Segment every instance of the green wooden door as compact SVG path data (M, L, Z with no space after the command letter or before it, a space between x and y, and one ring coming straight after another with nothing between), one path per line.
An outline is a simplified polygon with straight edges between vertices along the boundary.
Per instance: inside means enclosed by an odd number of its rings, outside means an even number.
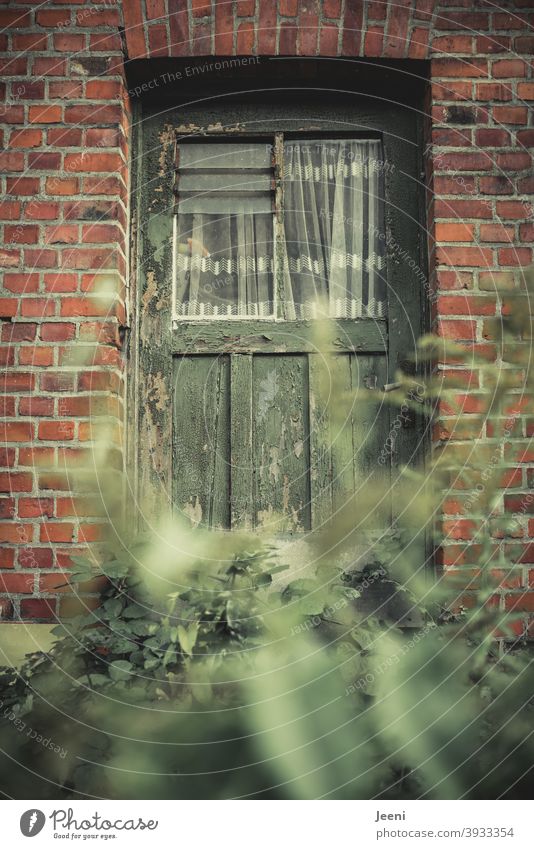
M379 451L387 435L388 408L358 403L352 396L354 391L382 387L387 379L387 330L370 321L333 321L330 340L320 353L313 323L295 323L290 339L286 331L264 323L221 340L221 331L215 326L198 338L197 327L183 333L183 350L174 356L173 475L173 499L176 507L194 522L222 528L276 528L283 532L303 532L320 526L364 484L375 466Z
M223 120L220 104L187 109L187 122L181 111L146 118L139 162L139 274L139 388L142 402L139 413L138 486L162 507L169 502L195 525L224 528L272 528L298 534L318 528L351 498L356 498L379 467L379 457L392 430L388 405L359 403L353 392L379 389L394 381L396 369L404 366L423 327L424 300L421 279L413 271L424 266L423 232L420 227L418 125L411 111L397 107L363 106L355 101L325 107L318 122L316 102L303 99L288 114L268 104L261 108L243 103L225 108ZM176 315L176 200L174 195L178 149L185 140L238 141L249 138L275 137L283 133L315 140L336 137L379 139L384 151L384 219L387 316L350 318L334 315L326 328L312 317L296 318L280 313L273 318L232 316L231 320ZM379 471L391 483L392 503L398 490L398 467L421 456L421 423L415 419L395 432L395 441ZM275 266L273 299L284 294ZM275 206L278 186L275 178L272 189ZM402 257L415 258L411 267Z

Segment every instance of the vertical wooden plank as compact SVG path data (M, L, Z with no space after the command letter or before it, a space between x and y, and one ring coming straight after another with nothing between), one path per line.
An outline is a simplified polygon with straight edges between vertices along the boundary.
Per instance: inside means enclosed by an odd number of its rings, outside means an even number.
M352 414L352 436L354 448L354 488L355 498L369 486L379 485L387 495L383 502L382 520L391 521L391 515L389 491L391 483L391 461L388 446L388 440L390 433L390 406L379 400L366 400L365 395L367 391L380 390L386 381L387 369L387 359L385 355L364 355L350 354L351 384L355 399Z
M309 529L311 524L309 466L309 420L307 359L305 355L258 355L253 358L253 394L254 460L256 467L255 484L255 525L287 532L302 532ZM283 520L277 528L274 523L279 516Z
M331 358L331 366L334 370L333 379L333 393L330 403L332 407L330 418L330 436L332 456L332 489L334 514L341 509L353 498L355 489L355 479L354 462L355 446L353 440L354 413L355 401L352 393L351 370L351 354L347 352Z
M329 378L327 364L322 354L309 354L308 358L309 372L309 409L310 431L310 480L311 502L311 526L313 530L318 530L329 520L332 514L332 471L328 401L329 385Z
M175 509L190 520L193 525L205 525L209 527L230 528L230 436L229 425L230 373L228 357L194 356L175 357L173 420L173 498Z
M173 208L174 132L160 118L143 122L143 148L138 152L136 189L139 193L139 202L136 212L138 219L138 268L136 338L138 349L138 363L133 376L139 405L137 451L139 497L143 500L143 510L148 520L164 515L170 509L172 497L172 397L173 374L171 335L172 287L172 215L168 212Z
M231 512L230 525L232 529L252 529L254 520L253 499L253 475L254 471L253 450L252 395L253 366L251 354L237 354L231 356Z

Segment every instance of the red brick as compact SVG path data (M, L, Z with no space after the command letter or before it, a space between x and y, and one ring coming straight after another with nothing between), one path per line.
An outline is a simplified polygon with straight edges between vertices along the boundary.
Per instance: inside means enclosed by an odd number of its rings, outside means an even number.
M52 195L70 195L77 194L79 190L79 182L77 178L70 178L48 177L45 184L47 194Z
M33 436L33 426L31 423L23 422L0 422L0 440L3 442L28 442L32 440Z
M35 367L45 367L53 365L54 357L54 352L52 348L35 346L31 347L25 346L19 350L19 365L27 365Z
M90 105L76 105L65 107L65 123L71 123L76 125L83 124L88 124L92 125L99 124L115 124L120 123L122 116L122 107L119 105L104 105L100 106Z
M35 580L33 573L25 574L9 573L11 574L0 574L0 592L6 593L25 594L33 593ZM0 539L2 539L5 526L0 525ZM12 540L16 542L21 540Z
M534 611L534 592L526 592L519 594L508 594L505 598L505 607L507 611L514 611L518 612L521 611L530 612Z
M60 421L43 421L39 423L38 430L38 438L42 440L51 441L55 441L72 440L74 436L74 422L62 420Z
M532 260L532 249L525 247L519 247L515 248L500 248L498 251L498 260L500 265L507 266L519 266L523 267L528 265Z
M40 298L23 298L21 304L21 313L23 317L30 317L41 318L55 315L56 305L54 301L50 299Z
M119 154L115 153L88 153L84 152L81 156L77 154L66 154L64 166L66 170L86 172L100 172L115 171L119 170L122 164L122 160Z
M31 151L28 155L28 165L30 169L39 170L58 170L61 165L61 153L57 151L51 151L35 152Z
M436 241L455 242L459 241L464 242L472 242L474 239L474 224L458 223L436 223L435 228Z
M39 235L39 226L18 224L16 225L5 225L4 230L4 239L6 243L34 244L38 241Z
M384 28L380 26L370 26L366 29L364 40L365 56L376 57L382 56L383 50L384 34Z
M481 54L493 54L508 51L511 49L511 36L500 36L492 34L488 36L478 36L476 39L476 53Z
M497 201L496 209L498 217L509 220L524 219L528 217L528 213L526 207L526 203L522 201Z
M295 24L287 22L282 22L280 26L279 35L279 51L280 55L287 55L289 56L296 55L297 49L297 40L298 30Z
M56 603L55 599L35 599L22 599L20 606L21 618L25 620L37 620L54 621L56 617Z
M513 96L512 86L509 84L497 83L494 82L490 83L476 83L476 96L477 100L488 101L494 100L507 101L511 100Z
M45 233L45 242L49 244L76 244L79 240L78 225L62 224L60 225L53 225L46 228Z
M33 341L35 338L37 330L37 325L33 323L6 323L2 328L1 338L3 342L10 342Z
M32 200L31 202L27 204L25 211L25 218L36 220L51 220L59 217L59 203L45 202Z
M432 49L434 53L443 52L447 54L469 54L473 53L473 39L472 35L456 35L439 36L432 39Z
M14 130L11 132L9 146L12 148L24 148L37 147L41 145L43 135L42 130L36 129L25 129L23 130Z
M0 466L9 468L14 466L15 458L15 448L10 448L2 447L0 450Z
M73 588L69 582L69 575L62 572L57 572L55 573L43 573L39 574L39 592L46 593L57 593L72 592Z
M487 176L481 177L479 185L481 194L497 195L495 194L505 195L514 194L514 188L510 178L504 175L497 176Z
M524 77L527 73L527 65L523 60L515 59L504 59L493 62L491 70L491 75L496 78L519 77Z
M65 60L54 57L35 57L33 61L33 72L35 77L46 76L66 77L67 72L67 65Z
M20 217L21 205L19 201L0 201L0 220L16 220Z
M74 386L74 374L67 372L49 372L41 374L40 385L41 390L49 392L65 392L72 391Z
M520 53L523 52L527 53L531 56L534 52L534 37L530 35L526 36L516 37L514 41L514 45L516 52Z
M480 224L480 237L481 241L492 242L512 242L514 238L514 227L508 227L502 224Z
M74 525L71 523L59 523L47 522L40 525L40 542L72 542L74 531Z
M456 341L467 340L474 340L476 337L476 322L463 320L443 320L439 322L439 334L445 338L452 339Z
M470 153L464 152L458 152L456 153L446 153L440 156L439 161L439 170L447 169L456 170L466 170L470 171L479 170L487 170L491 168L493 164L491 155L481 152Z
M451 315L495 315L496 309L496 300L488 297L478 297L470 295L465 296L457 295L448 295L446 296L440 296L438 300L438 311L442 316Z
M21 397L19 401L19 414L25 416L37 417L40 416L52 416L54 412L54 401L52 398L38 397L33 396L25 398Z
M87 82L86 87L86 97L89 99L104 100L118 99L121 97L122 87L119 82L112 80L97 79L99 80L92 80Z
M255 35L255 26L253 22L244 22L239 25L237 32L237 55L250 55L253 51Z
M476 144L480 146L501 147L510 144L510 133L504 129L490 128L481 128L476 130L475 136Z
M528 222L530 223L521 224L519 229L520 235L520 241L525 242L534 243L534 222Z
M70 100L82 98L83 94L83 85L81 81L75 80L64 80L60 81L49 81L49 97L52 99L66 99Z
M527 107L519 106L493 106L493 114L494 120L500 123L519 124L527 124L528 120L528 111Z
M12 46L14 51L29 51L33 52L46 51L48 48L48 33L34 33L25 34L17 33L12 33Z
M510 170L515 171L523 170L531 167L532 161L531 155L523 151L509 151L505 153L497 153L496 158L497 166L506 171Z
M20 265L20 250L4 250L0 248L0 265L3 265L5 267L14 267Z
M64 298L61 302L61 315L65 317L78 316L106 316L109 311L109 305L99 299L88 297L82 298Z
M38 177L34 178L23 177L13 178L7 178L7 194L15 194L21 196L32 196L38 193L40 181Z
M487 248L472 247L439 246L437 250L437 262L448 265L475 267L487 267L492 265L493 261L493 255L491 249Z
M82 270L95 269L108 269L116 266L116 254L114 248L96 248L92 249L75 248L63 251L62 262L65 268Z
M75 335L76 327L74 324L67 322L46 322L41 325L40 332L40 338L44 341L66 341L74 339Z
M0 568L4 569L9 568L14 568L14 557L15 551L12 549L5 548L2 550L0 550ZM2 599L4 600L0 600L0 618L9 618L4 615L4 605L7 599Z
M431 74L433 78L447 77L474 78L487 76L488 65L487 60L466 58L465 60L452 58L434 58L431 63Z
M62 119L62 107L58 105L37 105L29 107L29 119L30 123L43 123L47 124L60 122Z
M19 554L19 563L22 568L32 569L41 568L52 568L53 564L53 551L49 548L25 548Z
M20 497L18 503L18 513L21 518L32 518L45 516L48 517L53 517L54 513L54 500L51 498Z
M82 143L82 130L75 128L57 128L52 128L47 131L47 143L52 146L73 147L80 147Z
M68 491L71 489L71 485L66 474L58 472L48 472L39 474L38 480L39 490L59 490Z
M60 273L45 273L44 278L44 287L47 292L73 292L77 290L78 286L78 279L76 274Z
M33 487L33 476L31 473L9 472L0 472L0 492L5 492L9 493L14 492L30 492Z
M76 53L84 49L86 41L86 37L84 34L66 33L57 33L53 35L54 50L61 52Z
M29 466L33 467L44 466L51 466L54 462L54 448L38 448L32 447L30 448L20 448L18 452L19 466Z
M9 519L14 517L15 513L15 507L16 503L14 498L0 498L0 519Z
M5 395L0 395L0 415L5 416L15 416L16 397L15 399ZM14 351L13 347L5 349L10 352L10 356L8 356L8 362L4 362L3 365L13 365ZM0 465L5 465L3 462ZM1 450L5 452L5 449Z
M283 16L292 17L296 16L298 11L298 0L279 0L279 14Z
M0 151L0 169L7 172L18 172L24 170L24 153L12 151Z

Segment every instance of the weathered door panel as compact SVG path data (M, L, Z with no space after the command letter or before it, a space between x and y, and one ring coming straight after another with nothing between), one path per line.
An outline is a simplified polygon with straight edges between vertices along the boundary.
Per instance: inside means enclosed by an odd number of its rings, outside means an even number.
M316 529L342 509L353 503L356 511L358 497L365 493L365 488L379 477L382 484L389 485L389 464L382 466L378 462L389 432L389 407L366 396L370 390L379 389L387 382L387 356L383 354L366 355L347 352L327 359L317 354L310 357L310 476L312 499L312 527Z
M230 357L224 356L187 356L174 358L173 467L173 501L176 507L196 525L201 524L213 527L230 528Z
M388 434L388 408L368 403L357 394L382 385L386 379L386 354L364 355L348 351L326 358L320 353L192 355L175 357L174 430L174 506L195 524L224 528L259 528L299 534L317 528L357 497L377 471L377 461Z
M284 517L280 529L287 532L301 532L311 529L309 465L309 392L307 355L258 355L253 358L253 404L254 433L253 446L254 476L254 507L256 527L271 527L274 516Z

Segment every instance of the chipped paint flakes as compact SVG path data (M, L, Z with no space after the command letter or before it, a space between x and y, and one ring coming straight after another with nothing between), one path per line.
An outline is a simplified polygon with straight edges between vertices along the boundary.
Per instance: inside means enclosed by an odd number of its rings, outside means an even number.
M197 527L201 523L203 514L202 507L198 496L195 496L194 504L192 499L182 507L184 515L188 517L193 527Z
M147 397L148 401L154 404L157 410L162 410L166 408L170 399L165 387L164 379L160 371L158 373L149 375L147 382Z

